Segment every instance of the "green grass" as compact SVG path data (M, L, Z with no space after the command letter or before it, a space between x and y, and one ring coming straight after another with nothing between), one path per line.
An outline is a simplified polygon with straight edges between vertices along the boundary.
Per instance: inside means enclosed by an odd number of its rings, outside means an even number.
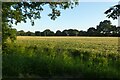
M28 36L22 37L20 36L16 38L18 39L14 45L9 43L8 45L8 49L3 54L3 77L50 77L58 76L66 77L70 77L89 78L99 78L99 79L103 78L120 79L119 77L120 75L120 67L119 69L120 63L120 55L118 51L118 38L116 37L26 37Z

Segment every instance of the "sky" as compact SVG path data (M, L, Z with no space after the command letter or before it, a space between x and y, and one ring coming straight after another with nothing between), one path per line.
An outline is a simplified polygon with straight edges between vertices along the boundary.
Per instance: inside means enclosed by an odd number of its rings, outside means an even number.
M64 10L60 9L61 13L61 17L60 15L55 21L50 19L51 18L47 15L51 12L51 8L50 10L47 5L43 7L44 9L41 13L41 19L35 20L35 25L33 26L32 27L30 21L28 18L27 23L20 23L16 26L17 25L13 25L13 28L15 28L19 31L20 30L24 30L25 32L29 31L33 32L37 31L41 31L41 32L45 30L46 29L50 29L52 31L57 32L55 31L60 30L62 31L66 29L78 29L79 31L82 30L87 31L88 28L92 27L96 28L97 24L98 26L100 22L105 20L109 20L113 23L111 24L114 25L118 26L118 20L114 20L110 18L110 19L105 16L107 15L103 13L112 6L114 6L114 5L119 3L116 2L79 2L79 5L75 7L72 9L68 9Z

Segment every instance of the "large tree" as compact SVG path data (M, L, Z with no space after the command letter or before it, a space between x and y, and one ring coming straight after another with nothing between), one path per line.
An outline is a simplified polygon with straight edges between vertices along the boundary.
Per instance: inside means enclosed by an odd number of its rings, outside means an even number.
M75 0L70 0L67 2L33 2L30 0L26 2L25 3L24 0L23 1L23 2L3 2L2 5L2 23L3 35L4 33L3 38L3 43L5 43L8 38L13 39L15 39L15 35L14 37L9 37L12 36L14 35L12 33L11 35L12 26L10 25L15 24L17 25L17 23L25 22L25 23L27 22L27 18L30 19L31 23L31 25L34 25L34 20L36 19L40 19L41 17L40 13L44 10L44 5L48 5L51 10L51 13L48 13L48 17L49 15L51 19L54 20L58 17L59 17L61 13L60 14L60 9L64 9L71 8L71 10L74 6L78 5L78 2L73 1ZM9 33L9 36L8 35Z

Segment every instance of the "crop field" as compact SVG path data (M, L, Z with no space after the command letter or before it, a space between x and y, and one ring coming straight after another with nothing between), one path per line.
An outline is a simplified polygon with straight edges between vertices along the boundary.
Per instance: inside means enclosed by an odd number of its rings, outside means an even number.
M22 78L27 77L53 77L58 76L56 77L61 77L76 78L74 77L81 78L97 78L102 79L100 78L120 79L120 53L118 50L118 38L116 37L38 37L18 36L16 41L15 44L8 43L8 47L5 51L3 55L3 77L18 77Z

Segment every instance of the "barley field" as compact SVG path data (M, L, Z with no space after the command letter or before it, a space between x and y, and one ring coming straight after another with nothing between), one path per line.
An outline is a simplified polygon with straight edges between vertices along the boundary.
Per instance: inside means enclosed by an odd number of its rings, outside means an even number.
M87 78L91 79L96 78L102 79L103 78L117 79L119 80L120 72L120 53L118 50L118 38L116 37L38 37L18 36L16 41L15 44L8 44L9 49L8 47L3 55L3 77L50 77L52 76L53 77L57 76L58 77L82 78L86 79Z

